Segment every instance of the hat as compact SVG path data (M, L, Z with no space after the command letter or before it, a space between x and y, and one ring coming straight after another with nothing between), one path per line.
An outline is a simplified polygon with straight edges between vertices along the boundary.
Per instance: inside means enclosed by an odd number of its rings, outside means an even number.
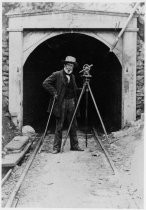
M67 56L65 59L64 61L63 59L63 63L71 63L75 65L77 65L76 58L71 56Z

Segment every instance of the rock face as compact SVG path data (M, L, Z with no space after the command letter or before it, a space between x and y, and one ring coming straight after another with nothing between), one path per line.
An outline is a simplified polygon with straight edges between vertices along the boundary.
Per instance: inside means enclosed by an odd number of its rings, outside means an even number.
M48 2L34 3L36 2L30 3L18 3L20 2L12 3L8 2L10 3L3 2L2 15L3 26L2 39L2 91L3 95L6 99L6 100L8 104L9 92L9 41L7 29L8 27L8 19L6 15L5 14L10 11L16 10L16 8L19 13L34 12L45 11L49 10L53 8L58 9L63 8L69 9L73 8L74 9L89 9L93 10L93 6L95 11L96 9L101 10L107 11L109 10L114 11L112 10L119 12L119 8L115 8L115 6L111 4L100 4L97 9L96 7L95 9L95 4L91 3L93 4L88 5L88 8L86 8L88 4L80 4L82 3L76 4L75 3L63 4L64 3L55 4L51 2L47 3ZM144 110L144 19L144 15L141 8L145 8L143 4L140 4L139 8L137 11L139 17L138 18L138 27L139 29L137 41L137 83L136 81L137 89L137 101L136 105L137 111L137 118L139 118L142 112L143 114ZM128 5L125 12L129 12L129 5ZM122 8L120 8L120 11L122 11Z

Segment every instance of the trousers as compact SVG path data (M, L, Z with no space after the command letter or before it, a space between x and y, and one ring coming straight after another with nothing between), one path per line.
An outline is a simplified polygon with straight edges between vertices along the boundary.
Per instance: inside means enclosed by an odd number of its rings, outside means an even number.
M53 149L54 150L60 151L62 142L62 134L64 122L67 119L68 126L70 124L75 108L75 103L74 99L64 99L62 104L61 107L61 116L60 118L56 118L56 123L55 136L54 140ZM76 148L78 146L77 131L77 121L75 116L71 127L71 128L69 132L70 142L70 147L72 148Z

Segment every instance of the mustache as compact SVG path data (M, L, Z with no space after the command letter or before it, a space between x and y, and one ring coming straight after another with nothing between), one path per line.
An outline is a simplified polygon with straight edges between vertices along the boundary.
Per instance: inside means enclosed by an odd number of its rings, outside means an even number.
M65 74L72 74L72 71L65 71Z

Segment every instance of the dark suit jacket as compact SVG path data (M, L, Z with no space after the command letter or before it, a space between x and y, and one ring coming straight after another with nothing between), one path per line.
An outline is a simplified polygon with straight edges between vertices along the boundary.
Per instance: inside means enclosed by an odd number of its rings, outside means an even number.
M63 70L55 72L47 78L45 80L43 83L43 87L53 96L56 94L58 95L58 96L54 105L53 112L56 117L60 117L61 111L61 105L63 101L65 93L66 81L64 77ZM71 75L73 83L73 86L75 98L75 105L77 102L77 92L78 88L76 84L74 75L72 73ZM48 111L49 112L50 112L51 106L54 98L52 97L49 104ZM78 110L77 115L79 115L79 111Z

